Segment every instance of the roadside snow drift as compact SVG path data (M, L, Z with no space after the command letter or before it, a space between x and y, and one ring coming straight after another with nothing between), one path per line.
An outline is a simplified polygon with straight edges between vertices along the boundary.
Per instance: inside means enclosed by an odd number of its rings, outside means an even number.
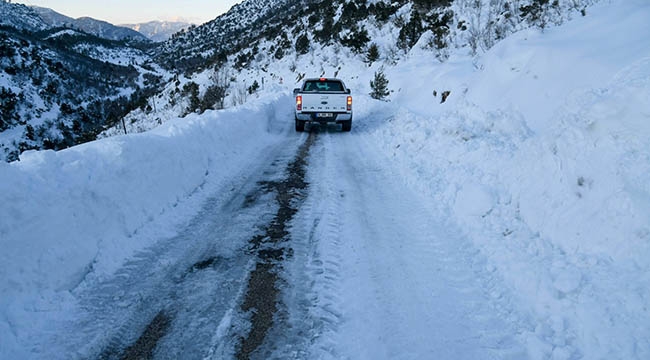
M102 278L109 275L122 264L125 259L159 239L172 234L179 221L186 221L185 213L190 214L197 205L188 200L208 182L215 186L230 179L266 146L277 141L281 132L287 129L288 98L276 96L233 111L211 112L172 121L148 133L112 137L58 152L48 151L23 153L19 162L0 164L0 281L0 357L4 357L6 351L19 358L25 356L11 352L15 338L29 337L37 323L47 322L47 312L56 309L71 296L69 292L89 276ZM147 231L145 236L133 236L143 230Z
M387 71L393 89L397 89L392 106L384 106L389 122L369 130L404 173L404 177L437 204L443 217L455 219L514 291L522 307L530 311L529 355L536 359L645 359L650 358L650 45L649 29L650 3L643 1L612 1L593 7L587 16L557 28L523 31L501 42L475 63L470 59L454 58L439 66L431 66L428 53L413 53L407 63ZM452 91L446 102L441 104L440 92Z

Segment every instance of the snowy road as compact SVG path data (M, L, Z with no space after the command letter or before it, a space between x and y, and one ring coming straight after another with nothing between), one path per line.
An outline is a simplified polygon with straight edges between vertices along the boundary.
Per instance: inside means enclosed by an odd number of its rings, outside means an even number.
M298 214L292 234L296 251L287 271L291 290L285 296L289 314L288 329L294 329L294 336L309 334L305 342L306 349L293 349L294 340L287 347L300 355L295 358L369 359L480 359L525 358L525 349L517 343L517 316L510 311L507 298L501 296L498 280L479 270L480 257L472 247L442 220L431 215L420 197L411 192L379 156L380 152L361 134L342 135L337 132L325 131L319 135L319 140L312 150L308 180L311 184L308 198ZM288 358L292 353L281 348L274 358Z
M519 342L519 315L513 311L499 280L485 271L477 251L449 225L431 215L424 202L387 166L372 143L364 139L363 128L351 134L342 134L334 127L300 135L291 134L281 142L265 150L232 184L207 198L201 210L178 236L159 241L155 246L139 254L112 278L76 291L80 306L77 314L43 339L43 345L60 344L54 353L68 357L111 359L422 359L433 358L480 359L526 358L526 350Z

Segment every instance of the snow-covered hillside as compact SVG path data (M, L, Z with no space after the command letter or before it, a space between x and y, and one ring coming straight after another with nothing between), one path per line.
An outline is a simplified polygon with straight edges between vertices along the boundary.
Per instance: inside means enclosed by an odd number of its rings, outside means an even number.
M336 134L364 149L374 167L368 171L401 176L403 187L417 194L438 223L459 231L450 238L466 238L475 260L465 263L500 284L490 296L505 307L500 309L501 321L518 326L516 339L525 348L513 358L548 359L650 359L650 112L650 4L644 0L610 0L594 5L562 26L521 30L473 56L467 47L451 48L440 63L424 37L406 55L389 56L399 30L388 25L373 34L383 56L370 65L347 47L312 48L308 55L288 55L277 61L260 55L254 61L265 66L229 72L224 78L245 91L229 93L230 109L174 118L185 107L154 109L173 119L151 131L103 139L62 151L25 152L18 163L0 163L0 328L0 358L84 358L84 348L73 354L61 353L59 325L79 315L78 291L111 277L118 268L140 251L176 234L180 225L188 222L211 191L239 186L242 172L272 144L302 140L292 129L292 92L303 76L339 76L353 90L355 115L351 134ZM334 326L325 324L313 341L325 348L355 349L354 341L333 335ZM370 82L377 71L386 73L391 91L387 103L369 98ZM422 266L412 283L436 284L443 269ZM341 149L324 141L318 156L325 171ZM398 337L395 341L409 347L407 354L422 354L428 344ZM210 69L191 78L202 86L209 85L216 75ZM146 129L160 121L142 116L140 124L135 117L131 126ZM391 341L370 336L362 333L363 341L381 344ZM246 87L256 81L263 85L256 93L246 95ZM166 90L167 97L190 79L184 78ZM371 320L373 309L354 304ZM366 296L384 298L403 288ZM346 242L355 242L354 233L338 234ZM408 208L397 201L379 206ZM376 231L394 231L389 221ZM245 106L238 106L237 95L247 97ZM332 193L333 201L344 201L342 194ZM345 264L352 254L337 254ZM421 218L413 224L429 229ZM369 183L358 185L370 188L383 184ZM328 308L333 317L344 313ZM323 174L324 178L337 179L336 174ZM222 325L214 338L223 337ZM377 254L393 255L384 248ZM441 93L450 92L443 103ZM337 295L323 300L335 302Z
M1 25L14 27L21 30L36 31L47 29L49 27L37 13L31 8L22 4L13 4L3 1L0 4L0 23Z
M33 149L61 149L94 139L109 123L119 121L123 115L136 108L157 90L159 80L166 74L151 61L145 50L125 43L102 39L76 30L62 28L43 31L36 34L25 32L9 27L3 27L0 31L0 138L0 161L13 161L17 159L22 151Z
M107 23L88 18L72 19L47 8L35 8L7 2L0 2L0 89L0 161L15 161L21 152L30 149L61 149L92 140L110 123L117 121L158 90L158 79L167 75L159 66L151 63L151 57L148 51L153 44L141 34L130 29L117 27Z

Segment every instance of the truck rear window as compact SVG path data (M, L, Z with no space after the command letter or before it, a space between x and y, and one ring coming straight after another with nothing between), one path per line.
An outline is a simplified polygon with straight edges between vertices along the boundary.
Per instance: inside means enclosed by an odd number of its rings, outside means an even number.
M303 91L343 91L343 84L339 81L321 81L315 80L317 81L306 81Z

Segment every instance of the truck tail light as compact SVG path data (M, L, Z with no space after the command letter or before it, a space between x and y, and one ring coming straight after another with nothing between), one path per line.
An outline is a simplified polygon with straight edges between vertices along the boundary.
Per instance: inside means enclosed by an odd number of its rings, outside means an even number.
M302 111L302 96L296 96L296 108L298 111Z
M351 111L352 109L352 96L348 96L347 99L347 111Z

